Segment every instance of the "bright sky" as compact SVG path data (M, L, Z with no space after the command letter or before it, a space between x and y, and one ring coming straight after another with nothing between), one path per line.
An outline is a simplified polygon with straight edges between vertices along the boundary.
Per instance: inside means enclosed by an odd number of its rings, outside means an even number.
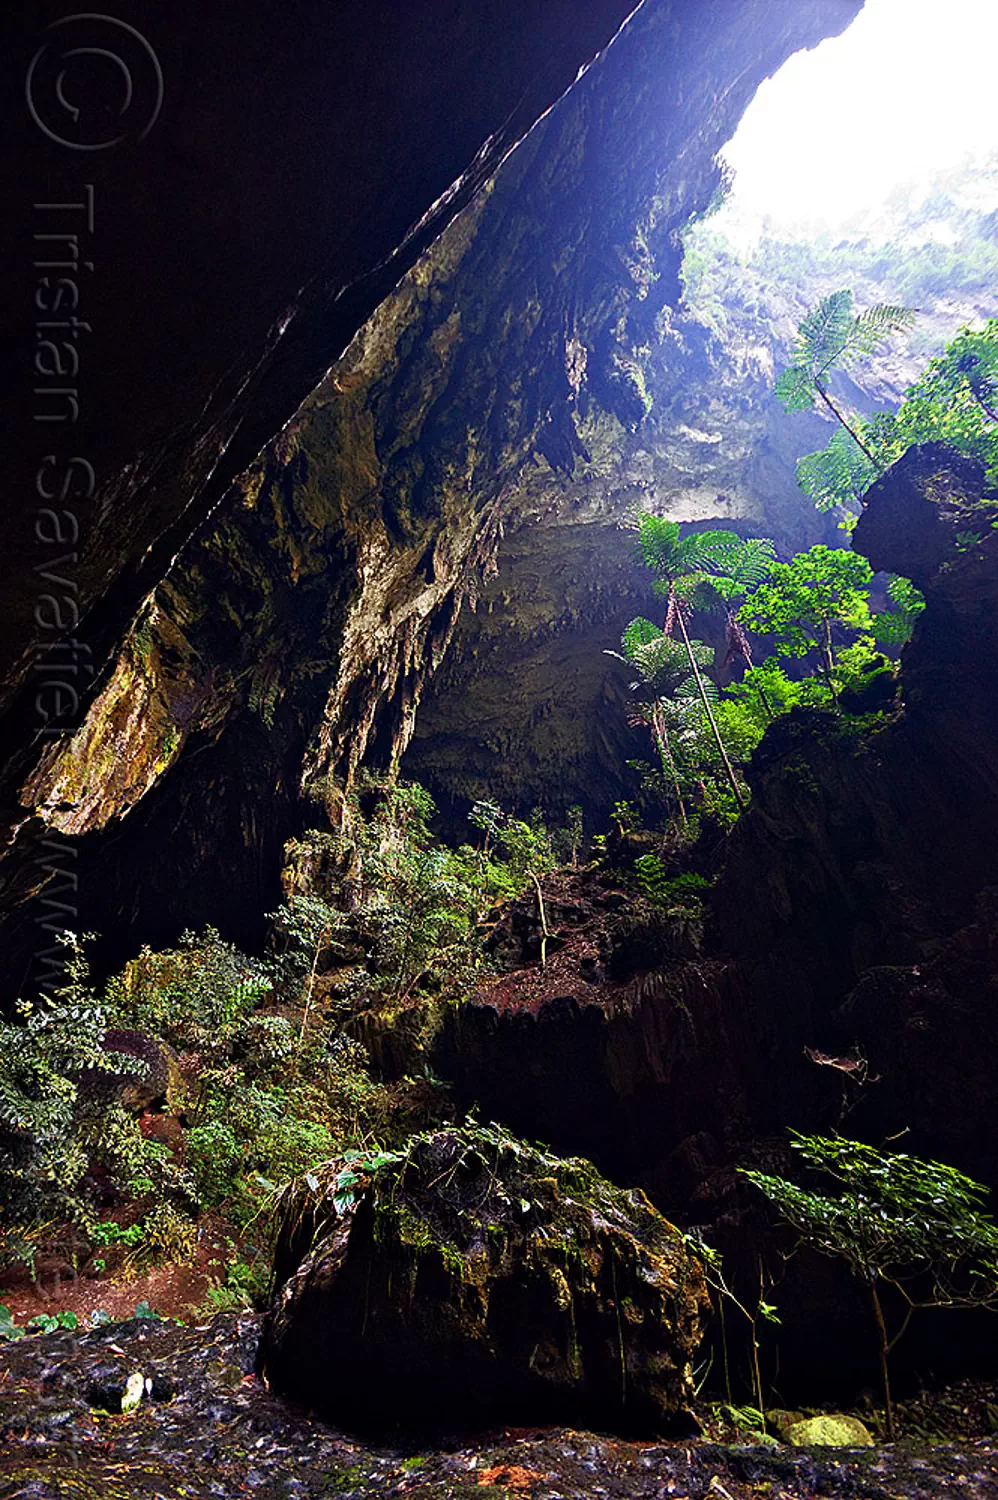
M774 229L803 224L836 232L857 210L876 209L897 185L925 179L939 168L998 153L998 0L870 0L846 32L790 59L775 77L763 83L725 154L737 173L734 192L739 218L771 215Z

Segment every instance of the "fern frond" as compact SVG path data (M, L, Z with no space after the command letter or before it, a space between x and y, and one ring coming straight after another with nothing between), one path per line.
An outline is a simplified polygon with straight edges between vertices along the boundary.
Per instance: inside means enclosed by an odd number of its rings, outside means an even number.
M910 579L899 575L894 575L888 585L887 596L899 609L903 609L915 614L921 613L925 607L925 596Z
M803 456L799 461L796 470L797 482L802 491L813 500L818 509L825 510L859 501L878 476L878 471L845 428L836 428L826 448Z
M685 646L672 638L663 635L636 648L632 659L646 681L666 691L675 686L675 678L689 674L689 664Z
M916 316L915 310L900 305L878 304L856 318L847 349L847 355L875 353L893 334L910 331Z
M651 642L658 640L664 636L662 630L644 617L636 617L628 623L621 638L621 644L625 659L633 661L635 651Z
M719 574L714 586L727 598L753 589L768 578L776 559L774 543L768 538L737 539L716 554L714 562Z
M853 297L851 290L843 289L823 299L814 310L803 319L799 327L797 348L792 363L808 371L812 380L819 378L831 368L839 358L854 330Z
M800 365L791 365L778 379L774 388L775 397L788 412L811 409L815 403L815 395L813 381L808 370Z
M665 573L670 571L674 562L679 538L680 524L659 516L647 514L640 519L637 549L639 560L653 571Z
M872 620L874 636L879 645L898 647L906 643L911 638L917 618L925 608L925 598L919 589L907 578L895 575L888 584L887 597L893 607L875 615Z
M813 406L816 392L828 375L838 366L844 367L855 357L875 353L891 335L910 330L916 315L914 310L896 304L879 304L859 315L854 314L852 291L843 289L824 298L801 322L790 365L776 382L775 395L787 411L804 410Z

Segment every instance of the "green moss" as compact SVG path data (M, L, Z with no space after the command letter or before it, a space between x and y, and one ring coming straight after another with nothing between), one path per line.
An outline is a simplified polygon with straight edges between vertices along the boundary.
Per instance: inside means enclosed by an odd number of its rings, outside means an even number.
M360 1174L359 1188L374 1208L373 1238L389 1261L391 1275L402 1278L417 1316L424 1315L415 1293L421 1268L431 1262L449 1280L448 1316L469 1335L485 1333L493 1286L511 1276L533 1271L550 1288L550 1303L564 1318L564 1343L557 1357L564 1361L573 1379L581 1378L581 1354L576 1326L576 1300L587 1297L620 1325L619 1334L667 1315L666 1302L696 1308L703 1290L701 1271L687 1254L682 1234L658 1215L642 1192L621 1190L605 1180L587 1160L555 1158L542 1147L521 1142L500 1127L472 1125L413 1136L401 1150L385 1155L372 1171ZM328 1173L318 1168L299 1192L291 1213L319 1222L330 1191ZM616 1284L630 1288L626 1303L617 1304ZM647 1298L634 1289L647 1286Z

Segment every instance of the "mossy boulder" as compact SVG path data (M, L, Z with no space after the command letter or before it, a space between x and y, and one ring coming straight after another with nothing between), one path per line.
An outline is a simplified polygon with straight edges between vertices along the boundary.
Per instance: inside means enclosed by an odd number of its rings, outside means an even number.
M793 1425L805 1422L807 1418L805 1412L780 1408L767 1408L765 1415L767 1428L780 1438L785 1438L786 1431Z
M797 1447L824 1446L851 1447L873 1446L873 1439L867 1427L858 1419L848 1415L835 1413L816 1416L792 1423L783 1429L782 1436L787 1443Z
M287 1190L275 1264L276 1297L262 1343L261 1366L271 1386L356 1429L561 1421L633 1432L662 1430L690 1397L690 1363L708 1301L703 1269L680 1233L655 1210L642 1192L614 1187L584 1159L561 1160L496 1128L473 1125L415 1136L401 1152L332 1163Z

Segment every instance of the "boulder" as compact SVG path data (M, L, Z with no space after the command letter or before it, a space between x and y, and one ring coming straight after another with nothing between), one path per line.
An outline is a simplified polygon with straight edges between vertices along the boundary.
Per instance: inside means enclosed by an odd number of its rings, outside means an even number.
M271 1386L346 1426L369 1430L560 1421L634 1432L660 1432L691 1395L690 1368L708 1298L703 1269L679 1231L656 1211L642 1192L614 1187L583 1159L559 1159L500 1130L472 1124L413 1137L399 1153L330 1163L287 1192L275 1264L276 1295L262 1343L261 1367Z
M816 1416L793 1423L783 1430L784 1441L796 1447L823 1446L852 1447L873 1446L873 1438L864 1423L852 1416L836 1413Z

